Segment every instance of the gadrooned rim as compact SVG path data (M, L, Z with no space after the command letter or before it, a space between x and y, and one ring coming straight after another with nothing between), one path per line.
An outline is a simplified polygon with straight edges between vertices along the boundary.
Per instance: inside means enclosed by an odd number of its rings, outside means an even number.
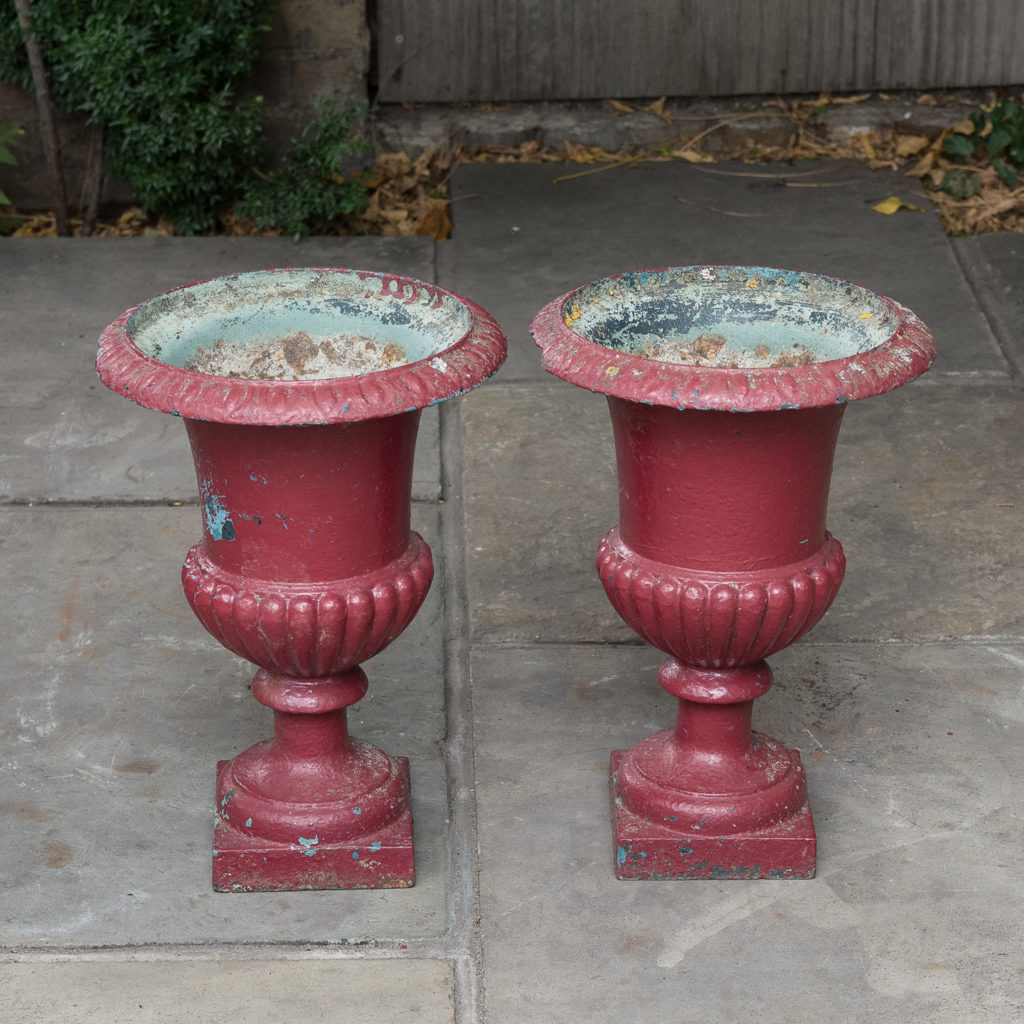
M542 351L544 368L555 376L592 391L636 402L682 409L749 412L826 406L877 395L905 384L922 374L936 357L931 333L916 315L892 299L848 281L824 275L767 268L714 265L709 266L665 267L612 276L580 286L544 306L531 323L531 334ZM895 316L897 327L885 341L865 352L846 357L790 367L735 368L698 366L660 361L610 349L577 333L564 318L563 310L582 290L645 275L696 273L705 271L809 277L861 290L887 308Z
M438 302L447 297L463 305L470 315L470 328L441 351L418 361L357 376L296 381L259 381L211 375L175 367L143 353L130 337L129 320L146 302L128 309L104 330L100 338L95 368L103 384L143 407L188 418L219 422L256 425L309 425L355 421L409 412L443 402L477 386L498 370L507 355L506 337L495 320L477 304L444 288L403 275L338 267L302 267L261 270L252 274L324 272L356 275L368 288L368 298L406 302ZM244 276L233 274L193 282L163 294L170 294L213 281Z

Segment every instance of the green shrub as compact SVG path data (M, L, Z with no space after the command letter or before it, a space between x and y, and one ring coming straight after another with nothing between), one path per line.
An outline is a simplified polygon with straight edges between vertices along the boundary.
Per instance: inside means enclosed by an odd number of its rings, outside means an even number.
M944 153L961 160L988 161L1005 184L1011 188L1017 187L1020 170L1024 169L1024 108L1015 101L1007 99L993 106L991 110L973 112L969 119L974 129L968 133L948 135L943 141ZM960 167L947 170L942 183L942 189L956 198L967 198L980 192L981 178L977 170Z
M357 138L356 131L367 115L366 107L350 106L343 109L331 101L321 105L299 140L295 140L280 169L254 179L234 209L238 216L251 218L260 230L277 229L297 238L315 231L328 231L339 216L361 211L366 206L367 192L362 173L347 179L338 172L345 158L368 149L367 143Z
M243 90L259 45L259 36L268 30L273 0L172 0L135 4L119 0L37 0L33 5L33 32L40 41L48 66L53 100L64 112L80 112L105 128L104 155L107 173L128 180L138 201L148 210L172 218L179 233L197 233L214 227L218 213L238 195L263 157L258 98L244 98ZM0 78L31 90L31 80L13 0L0 0Z

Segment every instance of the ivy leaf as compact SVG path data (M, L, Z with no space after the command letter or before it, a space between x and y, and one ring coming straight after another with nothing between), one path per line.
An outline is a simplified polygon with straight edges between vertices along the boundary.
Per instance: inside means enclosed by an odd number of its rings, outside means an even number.
M975 171L970 171L964 168L954 168L946 171L941 184L941 190L955 199L964 200L979 194L981 187L981 176Z
M1017 169L1007 162L1004 158L996 156L992 160L992 165L1003 182L1011 188L1015 188L1018 180L1018 174Z
M995 128L987 138L987 149L990 156L997 154L1011 142L1013 137L1010 131L1004 128Z
M955 134L946 137L943 141L943 150L950 155L962 157L969 157L973 155L974 151L974 143L966 136L959 134Z

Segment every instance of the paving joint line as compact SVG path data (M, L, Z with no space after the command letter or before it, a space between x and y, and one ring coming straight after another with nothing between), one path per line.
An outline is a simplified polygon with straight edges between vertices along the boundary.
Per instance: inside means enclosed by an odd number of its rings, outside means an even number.
M102 509L163 508L200 508L199 498L179 499L45 499L12 498L0 500L0 508L40 508L83 509L91 510ZM413 498L413 505L437 506L443 503L439 498Z
M83 509L120 508L156 508L199 507L199 498L179 499L166 498L148 499L67 499L31 498L9 498L0 500L0 508L60 508Z
M423 939L404 942L371 943L321 942L300 941L285 943L233 942L187 943L144 943L113 946L7 947L0 954L0 963L153 962L211 962L222 960L242 962L332 960L441 960L451 963L452 957L445 939Z
M854 637L840 640L818 640L803 638L789 649L801 647L830 648L876 646L943 646L956 645L979 646L987 644L1024 644L1024 635L1002 634L989 635L979 634L920 638L897 637L883 638ZM633 641L561 639L524 641L518 640L483 639L470 641L470 652L497 648L504 651L519 651L560 647L590 650L597 648L607 648L619 650L645 649L658 656L667 657L663 652L642 640ZM769 655L769 660L775 656Z
M440 409L440 440L443 510L441 517L441 546L443 554L444 620L444 679L446 730L444 749L448 789L449 832L449 939L453 966L455 1015L456 1024L478 1024L482 1019L482 946L479 931L479 908L474 750L473 745L472 700L469 673L469 642L465 632L468 619L465 544L465 507L463 494L462 421L458 404L448 403Z
M989 301L992 297L988 287L979 279L966 255L966 250L956 245L950 245L954 258L971 293L973 295L995 341L998 352L1007 364L1011 382L1019 388L1024 381L1024 363L1011 338L1011 330L998 313L998 304ZM991 277L991 266L987 258L983 253L979 253L979 258L983 260L990 269L989 279Z

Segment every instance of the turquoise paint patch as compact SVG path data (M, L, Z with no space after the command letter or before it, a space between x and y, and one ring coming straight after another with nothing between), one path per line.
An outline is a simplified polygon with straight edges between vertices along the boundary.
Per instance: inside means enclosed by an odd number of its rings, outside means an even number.
M320 842L317 834L312 838L298 837L298 843L304 848L303 851L306 856L312 857L316 852L315 846Z
M625 864L628 852L625 848L618 844L616 855L616 862L619 867Z
M212 539L216 541L233 541L236 537L236 532L228 511L224 503L224 496L213 492L212 486L205 480L201 485L200 490L203 501L203 516L206 527Z
M379 851L382 847L382 843L378 841L374 841L370 846L370 850L373 852Z
M246 828L251 828L252 826L252 819L251 817L246 820L245 825Z
M358 851L353 851L352 855L352 859L354 860L358 860L359 859L359 855Z

